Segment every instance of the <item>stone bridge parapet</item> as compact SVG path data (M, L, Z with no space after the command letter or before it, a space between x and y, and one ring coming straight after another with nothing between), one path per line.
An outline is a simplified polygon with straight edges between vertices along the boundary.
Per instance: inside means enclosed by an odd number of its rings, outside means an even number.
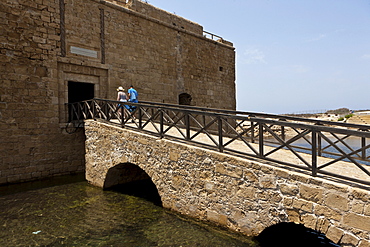
M85 122L86 145L86 178L91 184L104 188L107 184L106 177L109 170L117 165L126 163L137 166L144 170L157 188L164 207L192 217L213 222L233 230L249 235L257 235L267 227L280 222L296 222L326 234L329 239L344 246L370 247L370 191L366 188L361 188L313 177L264 163L255 159L245 159L170 140L164 139L138 132L109 125L96 121L89 120Z

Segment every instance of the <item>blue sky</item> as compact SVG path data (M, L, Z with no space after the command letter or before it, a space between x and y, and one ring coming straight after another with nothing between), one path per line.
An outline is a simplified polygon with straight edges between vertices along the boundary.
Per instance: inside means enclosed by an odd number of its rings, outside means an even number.
M204 30L220 36L234 43L236 50L236 70L237 110L272 113L288 113L311 112L345 107L353 110L370 109L370 0L186 0L147 0L148 3L202 25Z

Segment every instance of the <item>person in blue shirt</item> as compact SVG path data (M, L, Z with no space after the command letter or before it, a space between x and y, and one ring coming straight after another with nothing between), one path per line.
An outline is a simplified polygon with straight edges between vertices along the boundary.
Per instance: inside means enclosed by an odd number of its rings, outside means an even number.
M131 85L127 92L128 94L129 100L127 101L134 103L138 103L138 92L134 89L132 85ZM132 112L134 112L135 111L137 107L136 106L130 105L129 111Z

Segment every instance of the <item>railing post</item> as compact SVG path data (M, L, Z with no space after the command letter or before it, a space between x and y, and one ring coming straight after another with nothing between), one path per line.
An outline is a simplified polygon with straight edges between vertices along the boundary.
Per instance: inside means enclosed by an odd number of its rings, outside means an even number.
M312 129L312 141L311 139L312 145L311 155L312 161L312 176L317 176L317 133L315 129Z
M322 140L321 136L316 133L318 135L316 136L317 142L317 152L318 156L322 156Z
M78 107L79 106L77 110L78 115L77 116L77 120L80 120L82 114L81 109L82 106L81 105L80 107L81 103L77 103Z
M125 110L123 105L121 103L120 108L121 109L117 110L121 112L121 125L123 129L125 126Z
M259 155L262 159L264 156L264 142L263 129L263 125L260 121L258 124L259 130Z
M142 129L142 110L141 106L138 106L138 111L139 119L138 117L139 123L139 129Z
M164 125L163 127L164 123L164 118L163 109L159 108L160 114L160 138L163 138L164 136Z
M72 122L73 120L74 109L73 104L67 104L68 114L68 122Z
M281 126L281 138L285 143L285 127L283 126Z
M186 140L188 140L189 142L190 138L190 124L189 113L187 112L185 112L184 119L185 117L185 121L186 135Z
M103 102L102 110L105 114L106 116L106 120L109 121L110 121L110 111L108 107L107 106L107 102Z
M92 117L95 121L96 119L95 115L96 113L96 107L95 102L96 104L95 100L91 100L92 114L91 118Z
M366 158L366 149L363 148L366 146L366 141L365 137L361 137L361 146L362 150L361 153L361 157L364 161Z
M107 103L106 102L102 102L101 110L103 113L103 115L104 113L107 121L108 121L110 120L109 111L107 107Z
M218 129L219 143L218 147L220 152L223 152L224 149L223 144L223 135L222 120L221 116L218 116Z
M251 122L251 143L255 143L254 138L254 126L255 128L254 122Z

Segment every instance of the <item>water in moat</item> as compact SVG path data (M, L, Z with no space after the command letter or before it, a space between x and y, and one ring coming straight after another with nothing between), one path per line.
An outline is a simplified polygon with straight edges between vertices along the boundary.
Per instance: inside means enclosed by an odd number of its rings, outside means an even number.
M216 226L177 214L163 208L156 203L142 198L126 194L121 191L106 191L90 185L79 175L55 178L50 180L6 186L0 186L0 246L258 246L251 239Z

